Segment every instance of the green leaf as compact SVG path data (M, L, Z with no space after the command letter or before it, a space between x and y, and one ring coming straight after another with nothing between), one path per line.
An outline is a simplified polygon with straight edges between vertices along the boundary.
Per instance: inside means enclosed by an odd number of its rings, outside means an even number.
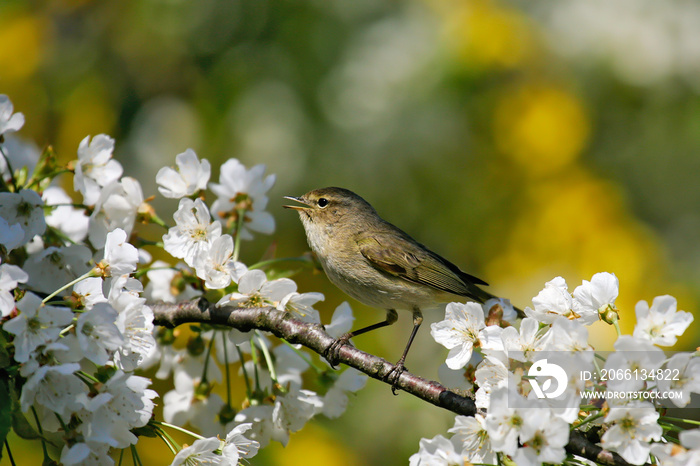
M29 422L21 411L19 403L18 403L13 406L13 409L11 414L12 420L12 428L19 437L30 440L41 438L39 434Z
M12 359L8 351L7 351L5 342L2 341L2 337L0 335L0 369L8 368L12 363Z
M9 433L12 426L12 402L7 384L7 380L0 380L0 458L2 455L2 445L4 445L6 438Z
M154 427L150 425L145 425L147 426L132 429L131 433L133 433L137 436L141 436L155 438L157 437L157 433Z

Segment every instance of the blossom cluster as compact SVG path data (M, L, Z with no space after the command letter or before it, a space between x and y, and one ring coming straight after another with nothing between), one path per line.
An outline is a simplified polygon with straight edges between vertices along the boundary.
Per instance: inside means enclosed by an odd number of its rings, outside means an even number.
M419 451L411 457L411 465L442 465L474 463L494 464L508 456L518 465L538 465L546 463L562 463L568 456L565 449L571 428L599 431L601 447L618 453L631 464L644 464L653 456L663 465L681 465L700 460L699 429L682 433L681 447L673 447L665 437L658 402L665 398L677 407L688 406L692 393L700 393L700 356L696 353L676 353L668 358L660 347L672 347L693 321L692 313L678 311L675 297L657 296L650 305L642 300L636 306L636 324L632 335L618 335L613 351L603 362L588 342L588 326L600 320L617 326L618 313L615 303L618 293L618 278L611 273L598 273L571 292L562 276L551 280L524 311L527 316L518 322L484 318L496 310L499 316L514 315L507 301L487 302L484 306L474 303L449 303L444 320L431 325L431 334L436 341L449 349L444 382L455 387L475 389L475 403L480 412L473 417L457 416L449 439L441 435L421 440ZM564 368L555 397L544 396L538 383L532 383L542 362ZM610 397L599 403L586 394L601 392L638 395ZM601 373L621 375L597 379L579 375Z
M275 343L264 333L201 325L173 330L154 327L151 302L180 302L201 296L235 306L271 306L310 322L321 323L314 304L324 299L321 293L298 293L295 282L261 263L248 266L239 260L241 241L253 238L253 233L273 233L275 219L265 210L275 178L261 164L249 169L233 158L221 166L219 183L210 183L211 165L190 149L176 156L175 167L163 167L155 176L159 193L178 202L171 228L159 218L137 179L125 176L122 165L113 157L116 141L104 134L84 138L77 148L77 160L59 167L50 148L40 154L11 134L21 129L24 119L4 94L0 99L0 323L4 362L0 390L16 401L1 414L11 414L57 450L50 454L44 447L45 459L67 464L114 464L115 451L136 445L140 434L158 435L173 452L172 464L237 464L273 440L286 444L290 435L319 413L334 419L348 407L349 395L363 387L367 377L351 369L338 374L292 345ZM339 335L350 330L353 316L346 302L337 309L327 331ZM172 389L160 396L142 374L147 370L172 383ZM192 429L193 444L179 447L165 429L183 430L184 425ZM150 240L140 237L139 223L152 223L165 229L161 238ZM302 375L312 367L323 381L316 392L305 385ZM77 203L58 183L58 174L70 172ZM160 247L173 257L172 263L153 259L145 245ZM210 208L205 200L207 188L216 196ZM162 422L154 410L159 396L162 404ZM235 392L235 385L244 386L245 397ZM233 399L245 398L241 405L234 406ZM12 149L1 143L13 138Z

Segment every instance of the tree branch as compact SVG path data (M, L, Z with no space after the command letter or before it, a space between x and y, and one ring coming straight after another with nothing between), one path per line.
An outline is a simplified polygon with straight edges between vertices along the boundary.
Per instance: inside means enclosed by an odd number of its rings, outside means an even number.
M290 314L271 307L239 308L228 306L218 307L202 298L191 301L176 304L164 303L149 304L154 311L154 324L172 328L185 323L204 323L228 326L245 332L255 329L270 332L276 336L294 344L299 344L323 356L335 339L326 333L322 325L308 323L293 318ZM401 375L396 386L402 390L434 405L459 415L474 416L477 410L473 399L462 396L449 390L437 382L425 379L404 371ZM338 361L356 369L373 378L386 383L385 378L395 366L384 359L364 352L350 345L343 345L338 352ZM573 431L566 447L567 452L607 465L616 466L628 466L627 462L618 455L603 449L589 441L582 434Z

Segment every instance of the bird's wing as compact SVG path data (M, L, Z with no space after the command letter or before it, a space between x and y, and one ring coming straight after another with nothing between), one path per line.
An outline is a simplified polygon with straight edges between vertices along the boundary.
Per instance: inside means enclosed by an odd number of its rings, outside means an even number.
M482 301L484 291L474 285L479 284L487 284L481 280L463 272L458 267L436 254L405 238L395 235L375 234L363 234L357 241L361 253L373 267L384 272L412 282L430 286L440 290Z

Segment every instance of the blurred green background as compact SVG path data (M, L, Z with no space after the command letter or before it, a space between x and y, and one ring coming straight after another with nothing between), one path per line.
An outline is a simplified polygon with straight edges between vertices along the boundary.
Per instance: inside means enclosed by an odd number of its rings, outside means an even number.
M117 138L116 156L128 174L142 181L145 196L156 194L154 179L157 170L189 147L212 163L214 180L223 161L234 156L249 166L263 162L277 178L268 209L278 220L275 234L244 245L243 258L248 264L258 259L274 240L279 256L297 256L308 248L296 214L281 209L283 195L297 195L325 185L351 188L373 204L382 216L465 269L491 283L491 290L524 308L548 280L561 274L573 289L596 272L609 271L619 276L622 331L632 332L635 302L662 294L675 295L680 308L697 314L700 285L700 4L694 1L621 0L617 1L375 0L3 0L0 4L0 93L7 93L28 122L18 135L42 145L53 144L62 162L74 159L80 139L103 132ZM273 444L250 463L258 465L405 464L421 437L432 437L452 426L452 416L404 394L394 398L387 386L371 380L339 421L316 420L293 438L286 449ZM446 352L429 337L429 324L443 315L430 313L406 364L414 373L435 379ZM399 357L411 325L406 314L397 325L355 340L358 346L393 361ZM318 306L325 321L345 298L322 274L304 272L296 277L302 291L322 291L327 299ZM171 456L160 443L145 441L138 448L149 464L169 464ZM592 342L597 349L610 349L615 332L603 324L592 327ZM384 314L350 301L357 315L356 328L382 319ZM674 349L691 350L699 345L697 321ZM154 202L167 221L176 204L159 198Z

